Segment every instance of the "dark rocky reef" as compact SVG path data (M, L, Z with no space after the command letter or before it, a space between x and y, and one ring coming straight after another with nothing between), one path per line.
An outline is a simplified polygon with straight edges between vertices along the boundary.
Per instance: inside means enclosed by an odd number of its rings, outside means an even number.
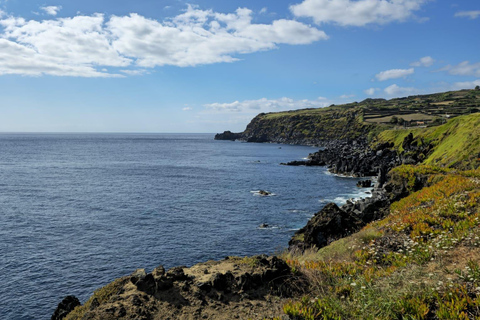
M232 141L237 140L242 138L242 133L234 133L230 131L224 131L223 133L219 133L215 135L214 139L217 140L228 140Z

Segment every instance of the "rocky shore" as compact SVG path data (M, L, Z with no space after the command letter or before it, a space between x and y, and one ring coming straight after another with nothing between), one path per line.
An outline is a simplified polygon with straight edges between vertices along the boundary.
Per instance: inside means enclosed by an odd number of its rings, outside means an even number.
M326 144L325 148L309 155L308 160L283 163L285 165L327 166L330 172L357 177L377 176L377 182L372 190L372 197L355 201L349 201L340 207L333 203L328 204L311 218L306 226L296 232L289 243L289 250L303 250L314 247L319 248L323 247L334 241L354 233L372 221L381 219L388 215L390 203L408 195L406 187L390 180L387 173L396 166L403 164L417 164L422 160L421 154L428 154L433 147L428 144L419 144L411 133L404 140L402 144L403 151L400 153L394 149L393 143L383 143L371 148L365 139L360 139L345 141L332 141Z
M290 267L281 259L264 255L245 258L229 257L221 261L210 261L189 267L175 267L167 271L161 265L148 274L144 269L137 270L130 275L116 280L98 291L82 306L75 309L79 304L78 300L71 296L65 298L59 305L51 320L65 319L101 320L118 319L261 319L267 317L273 317L281 314L281 304L299 290L294 284Z
M51 320L68 319L207 319L222 319L241 318L260 319L282 315L281 308L286 298L299 293L301 281L284 261L276 257L256 256L248 258L231 257L221 261L210 261L189 267L176 267L167 271L161 266L149 273L144 270L137 270L130 276L118 279L97 293L81 307L75 297L70 296L60 303ZM414 164L419 162L422 154L427 154L432 146L417 142L413 135L408 135L403 142L401 154L389 143L378 144L372 149L365 139L327 141L321 150L309 155L308 160L285 163L285 165L327 166L332 173L361 177L378 176L370 198L350 201L340 207L333 203L329 203L312 217L304 227L296 232L289 242L289 250L293 252L303 251L309 248L321 248L334 241L354 233L370 222L380 219L389 214L389 207L391 202L408 195L405 182L393 181L386 174L394 167L403 163ZM359 186L370 186L371 181L365 180ZM235 133L228 133L225 137L236 138Z

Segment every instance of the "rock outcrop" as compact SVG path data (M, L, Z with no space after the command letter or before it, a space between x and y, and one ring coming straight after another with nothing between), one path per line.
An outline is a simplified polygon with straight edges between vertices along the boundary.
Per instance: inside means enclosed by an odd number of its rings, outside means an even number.
M222 133L216 134L214 138L216 140L229 140L233 141L236 140L241 139L242 135L242 133L234 133L230 131L225 131Z
M59 320L63 319L72 311L76 308L76 307L81 305L80 301L74 296L67 296L60 302L51 318L51 320Z
M92 320L97 319L107 320L112 319L245 319L261 319L280 315L282 303L297 290L290 282L292 275L289 266L282 260L274 256L261 255L245 258L229 257L221 261L211 261L195 265L189 268L185 267L176 267L166 271L161 265L148 274L144 269L137 270L129 276L117 280L115 284L108 285L102 290L109 293L107 297L102 292L100 304L95 294L85 305L71 313L72 319Z
M347 236L357 231L370 222L383 218L389 213L389 207L390 201L387 193L382 189L377 189L372 192L372 197L355 201L347 201L347 203L340 207L333 203L329 203L309 220L306 226L296 232L289 242L289 250L294 251L298 250L303 251L308 248L315 248L319 249L334 241Z
M358 177L375 176L379 175L381 170L387 171L402 162L400 155L393 149L393 145L389 144L378 145L375 149L370 148L369 145L365 139L360 138L355 140L331 141L322 149L309 155L308 160L302 161L292 161L284 165L292 165L296 166L300 165L313 166L327 166L332 173L348 175Z

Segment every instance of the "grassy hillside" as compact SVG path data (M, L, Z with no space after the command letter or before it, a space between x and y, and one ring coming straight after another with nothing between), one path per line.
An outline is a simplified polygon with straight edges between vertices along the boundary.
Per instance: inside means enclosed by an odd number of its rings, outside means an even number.
M333 243L317 252L313 250L302 255L286 255L287 262L298 271L299 277L304 277L308 290L304 297L292 300L284 306L284 311L292 319L475 319L480 316L480 226L480 169L475 171L453 172L448 170L431 175L429 186L391 205L392 213L384 220L371 223L358 233ZM405 174L415 174L417 167L400 167L395 170ZM425 167L417 170L425 172Z
M478 167L480 159L480 113L462 116L452 119L445 124L437 127L412 129L390 130L384 131L378 135L378 142L394 142L397 149L403 152L402 143L404 139L408 134L412 133L418 144L427 144L432 143L435 147L433 153L426 155L425 164L440 165L450 167L465 167L466 164L471 167Z

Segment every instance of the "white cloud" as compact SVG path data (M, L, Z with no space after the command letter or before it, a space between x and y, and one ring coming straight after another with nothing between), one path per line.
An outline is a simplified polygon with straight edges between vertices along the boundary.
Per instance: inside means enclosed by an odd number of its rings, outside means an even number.
M343 99L349 99L355 97L355 94L343 94L345 95L341 95L340 98Z
M455 66L448 65L438 71L447 71L452 75L471 76L475 76L480 77L480 62L472 64L471 65L469 61L464 61Z
M0 59L0 74L44 75L99 77L122 76L101 71L104 67L130 67L121 71L125 74L137 74L144 71L130 70L137 68L143 69L167 65L183 67L236 61L238 55L274 49L281 44L299 45L329 38L323 31L293 20L275 20L270 24L252 24L252 10L238 8L235 13L224 14L189 6L184 13L162 22L135 14L124 16L113 16L107 19L101 13L90 16L78 15L74 17L40 21L32 20L27 21L20 17L0 15L0 27L4 28L0 35L1 44Z
M365 90L364 89L364 93L370 96L374 95L377 92L381 90L378 88L370 88Z
M410 65L416 67L429 67L434 64L435 60L430 56L426 56L421 58L419 58L421 59L410 64Z
M268 10L267 7L263 7L259 12L261 14L266 14Z
M411 17L414 11L420 10L422 5L429 0L360 0L356 1L348 0L304 0L301 4L291 5L290 9L295 16L300 17L309 17L314 19L315 23L319 24L324 23L334 23L343 26L364 26L368 24L384 24L396 21L403 21Z
M405 77L414 73L414 68L409 68L411 69L394 69L383 71L375 75L378 81L383 81L391 79L395 79Z
M46 14L56 16L58 13L62 8L62 6L46 6L39 8L44 11Z
M134 76L138 76L146 74L150 74L149 73L147 70L141 69L136 69L132 70L120 70L120 72L121 72L128 75Z
M412 87L401 87L395 84L392 85L384 89L384 91L387 95L392 96L404 96L408 95L417 94L421 91L417 89Z
M475 19L479 17L480 15L480 10L475 10L477 11L462 11L455 13L454 17L467 17L471 19Z
M270 112L283 111L308 108L318 108L325 107L331 104L326 98L320 97L315 100L296 100L284 97L279 99L268 99L264 98L256 100L237 101L230 103L213 103L204 105L208 110L217 113L227 113L231 112L246 113L251 113Z
M190 107L185 107L181 109L184 111L190 111L193 109Z
M480 79L477 79L477 80L465 82L456 82L452 84L452 90L471 89L475 88L476 86L480 86Z

